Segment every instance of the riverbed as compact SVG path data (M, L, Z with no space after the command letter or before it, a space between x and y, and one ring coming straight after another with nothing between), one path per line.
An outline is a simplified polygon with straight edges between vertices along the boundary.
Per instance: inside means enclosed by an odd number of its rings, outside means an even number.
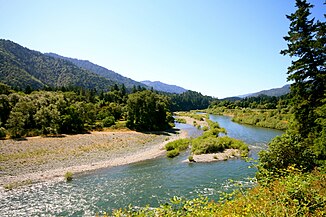
M153 207L168 202L171 197L178 196L190 199L201 195L217 200L221 192L233 190L235 183L240 183L247 187L253 184L251 180L256 172L255 168L247 168L250 164L241 159L234 159L220 162L199 164L182 162L189 156L187 151L175 158L169 159L164 156L153 159L127 165L97 170L80 175L71 182L47 183L42 183L1 193L0 198L0 212L5 216L84 216L91 216L122 207L126 207L130 204L135 207L142 207L146 205ZM217 122L227 130L229 136L242 140L250 144L250 157L256 158L259 151L266 148L269 141L276 136L283 133L280 131L243 125L232 122L229 117L211 115L210 119ZM184 129L191 135L195 137L202 133L194 127L189 125L177 124L177 128ZM236 182L229 182L230 178Z

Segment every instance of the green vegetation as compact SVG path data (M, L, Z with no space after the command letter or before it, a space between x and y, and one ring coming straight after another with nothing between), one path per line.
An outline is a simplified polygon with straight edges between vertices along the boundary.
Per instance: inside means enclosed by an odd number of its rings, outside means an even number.
M179 149L173 149L169 151L167 151L167 157L169 158L173 158L179 155L180 153Z
M286 96L280 97L279 98L273 97L262 96L256 97L246 98L242 100L238 100L234 102L225 101L217 102L212 103L206 112L211 114L232 116L232 121L234 121L242 124L246 124L275 129L283 130L287 129L292 116L291 111L292 111L289 104L289 99L285 99ZM267 108L262 109L261 107L269 107L260 105L266 105L266 102L263 100L257 100L261 98L266 99L275 98L273 99L277 100L276 106L269 106L272 108L266 109ZM247 101L252 101L252 103L246 104ZM254 104L255 106L251 105Z
M186 124L186 120L183 118L176 118L175 120L176 122Z
M197 114L196 111L191 111L189 112L177 112L176 114L179 116L186 116L194 119L200 121L204 121L204 118L207 116L203 114Z
M131 94L127 93L124 86L119 87L115 85L108 92L97 94L94 91L75 88L63 88L67 91L34 91L28 94L20 92L8 92L8 95L4 94L0 94L0 138L6 137L6 132L12 138L25 136L48 135L54 135L68 133L80 133L95 129L99 130L105 127L109 127L113 128L117 122L116 128L127 126L132 129L141 130L164 130L171 127L173 123L173 119L168 109L169 105L169 99L165 96L146 90L145 92L141 89Z
M128 96L127 107L128 114L127 115L127 127L138 130L145 130L149 131L154 130L163 130L171 127L170 123L173 123L174 119L168 109L169 103L168 97L160 95L148 90L143 91L131 94Z
M248 145L241 141L236 139L225 136L221 137L217 137L212 134L208 136L207 134L205 135L192 140L192 153L196 154L197 155L202 154L215 153L222 152L226 149L238 149L241 151L241 155L244 157L248 155L249 150Z
M170 142L165 145L165 149L167 152L167 157L171 158L175 157L179 155L180 151L186 150L189 146L191 144L191 140L189 139L181 139L177 140Z
M66 181L67 182L68 182L72 181L73 177L73 173L68 171L68 172L65 173L64 177Z
M191 148L192 153L197 155L202 154L215 153L222 152L226 149L239 149L243 157L247 156L249 151L248 145L241 141L236 139L225 136L223 137L219 137L219 134L222 133L226 134L225 129L220 127L217 123L207 119L207 124L208 122L209 127L203 134L203 135L194 139L180 139L169 143L164 146L167 151L167 156L171 158L177 156L181 150L186 150L189 146L193 147ZM202 119L202 115L199 115L196 117ZM185 115L188 113L184 113L183 115Z
M0 57L1 61L0 70L0 81L6 84L19 89L26 90L36 89L50 87L77 86L89 89L107 90L108 87L112 86L114 82L87 70L81 68L67 61L47 56L39 52L30 50L8 40L0 39Z
M325 34L326 24L323 22L317 22L309 18L311 5L305 1L297 0L296 4L298 11L286 17L291 21L289 35L283 38L288 42L288 49L283 50L281 53L295 58L288 70L288 80L295 81L291 86L291 102L294 118L290 128L285 134L273 140L269 146L268 150L262 152L259 166L260 172L264 173L267 171L273 173L279 169L285 169L289 166L294 165L307 171L311 171L316 167L325 167L326 159L326 147L325 143L326 133L326 94L325 51Z
M170 142L165 145L165 149L168 151L175 149L179 149L180 151L185 150L189 147L190 143L191 140L189 139L181 139L177 140Z
M206 109L213 100L213 98L209 96L204 96L200 93L193 91L189 90L181 94L168 94L168 95L171 99L171 111L175 112L176 111L187 111L199 109Z

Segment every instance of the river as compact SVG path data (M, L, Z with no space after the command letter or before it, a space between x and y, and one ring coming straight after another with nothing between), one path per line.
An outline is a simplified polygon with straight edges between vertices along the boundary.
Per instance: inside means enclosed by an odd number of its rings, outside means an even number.
M126 207L130 204L137 207L142 207L148 204L153 207L168 202L171 197L178 196L190 199L202 195L215 200L219 198L220 192L233 190L231 179L246 185L252 185L250 178L254 177L256 170L252 168L248 168L249 164L243 160L237 159L212 163L184 163L189 154L188 150L175 158L169 159L164 156L158 158L132 164L99 170L76 177L72 182L48 183L40 183L35 185L6 192L0 196L0 213L4 216L86 216L98 214L122 207ZM231 121L229 117L210 115L210 119L217 122L227 130L229 136L242 140L250 144L250 157L256 158L259 151L266 148L268 142L276 136L282 134L282 131L237 124ZM200 135L201 131L192 126L178 123L176 127L185 129L194 137Z

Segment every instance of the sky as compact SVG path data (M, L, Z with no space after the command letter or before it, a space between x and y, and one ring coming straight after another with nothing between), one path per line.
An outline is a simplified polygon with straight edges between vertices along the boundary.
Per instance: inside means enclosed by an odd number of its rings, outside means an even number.
M220 98L240 95L283 86L287 83L287 67L291 64L291 59L278 53L287 46L283 38L289 30L289 23L285 15L295 11L295 0L152 0L57 0L53 1L35 0L0 0L0 38L10 40L30 49L39 51L43 53L52 52L64 56L90 61L137 81L147 80L156 81L177 85L203 94ZM312 10L312 16L324 21L323 15L326 11L323 4L324 0L309 0L315 6Z

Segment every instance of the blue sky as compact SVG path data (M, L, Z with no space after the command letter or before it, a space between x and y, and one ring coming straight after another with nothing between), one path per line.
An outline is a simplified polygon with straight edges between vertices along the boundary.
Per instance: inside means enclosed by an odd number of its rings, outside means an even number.
M64 56L82 59L86 59L138 81L145 80L160 81L181 86L187 89L198 91L204 94L221 98L231 96L239 95L282 86L286 83L286 72L291 60L279 54L280 50L286 48L286 43L282 38L287 34L289 23L285 15L294 12L294 0L160 0L71 0L67 1L61 0L52 1L36 0L0 0L0 38L8 39L31 49L43 52L53 52ZM322 16L325 11L322 0L310 0L316 7L312 10L313 16L324 20Z

